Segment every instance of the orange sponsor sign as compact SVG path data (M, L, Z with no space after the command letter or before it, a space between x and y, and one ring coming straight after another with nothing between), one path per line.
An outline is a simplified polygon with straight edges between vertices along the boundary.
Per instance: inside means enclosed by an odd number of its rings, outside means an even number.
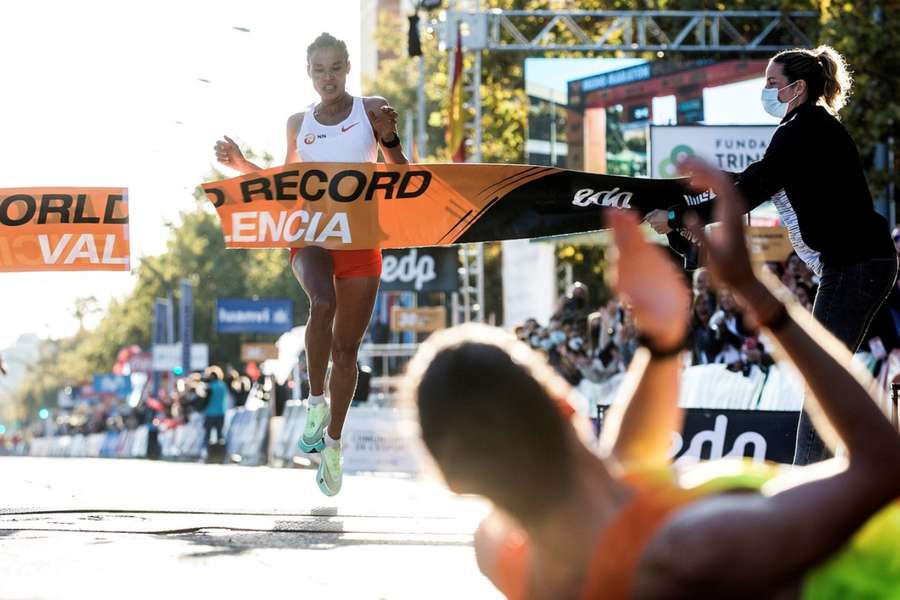
M786 229L782 227L747 227L747 233L751 254L751 259L758 262L783 262L794 251Z
M447 315L446 310L443 306L431 307L409 308L393 306L390 315L390 330L396 332L408 331L413 332L433 332L447 327Z
M523 165L466 165L466 170L451 164L421 165L393 165L366 163L299 163L273 168L226 180L202 184L203 189L218 211L227 245L232 248L267 248L317 246L333 249L397 248L453 244L498 200L509 192L557 170Z
M0 189L0 272L43 271L111 271L130 270L127 189L123 188L22 188Z

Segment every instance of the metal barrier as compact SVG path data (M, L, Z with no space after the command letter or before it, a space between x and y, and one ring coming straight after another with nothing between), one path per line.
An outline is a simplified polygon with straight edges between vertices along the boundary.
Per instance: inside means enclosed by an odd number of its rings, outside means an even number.
M382 375L372 378L370 384L374 398L376 404L388 404L392 402L398 386L402 378L402 372L406 363L418 350L419 344L415 343L391 343L387 344L366 344L360 347L359 358L381 359ZM402 368L397 369L397 373L391 373L392 368L391 360L399 358L405 359Z

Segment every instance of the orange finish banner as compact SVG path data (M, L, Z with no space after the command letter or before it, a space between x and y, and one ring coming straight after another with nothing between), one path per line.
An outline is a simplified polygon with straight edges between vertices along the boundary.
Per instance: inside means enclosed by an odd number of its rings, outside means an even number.
M449 243L465 230L464 224L497 196L490 184L497 180L499 169L510 177L529 167L490 165L490 180L485 181L470 171L461 182L458 167L451 165L408 166L366 163L299 164L274 168L227 180L204 184L203 188L216 207L221 220L226 242L229 247L257 248L319 246L331 249L361 249L383 247L408 247Z
M53 187L49 188L20 188L0 189L0 272L53 271L130 271L130 262L128 200L127 188L111 188Z
M238 177L201 185L218 212L228 248L278 248L316 246L332 249L404 248L551 236L604 229L603 212L610 208L635 210L643 215L653 209L704 200L702 194L695 197L680 179L653 180L588 173L541 166L493 164L450 164L296 163L255 172Z

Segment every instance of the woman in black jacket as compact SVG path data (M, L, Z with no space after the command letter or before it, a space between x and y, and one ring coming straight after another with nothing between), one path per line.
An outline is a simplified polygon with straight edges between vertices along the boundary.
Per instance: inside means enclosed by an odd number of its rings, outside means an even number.
M899 264L886 221L875 211L856 146L836 115L845 103L852 83L843 57L830 47L822 46L814 50L797 49L779 53L769 63L761 102L768 113L783 118L762 158L736 176L738 187L753 208L770 199L774 202L797 254L821 279L812 314L853 352L858 349L873 318L895 283ZM794 464L806 464L826 458L827 452L805 412L801 416ZM683 228L683 209L673 208L667 212L655 211L646 218L660 234ZM714 201L692 207L701 219L709 222Z

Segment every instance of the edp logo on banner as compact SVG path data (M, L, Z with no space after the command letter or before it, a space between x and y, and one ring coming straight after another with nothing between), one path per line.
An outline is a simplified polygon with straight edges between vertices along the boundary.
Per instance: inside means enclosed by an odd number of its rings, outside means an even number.
M293 327L293 304L291 300L285 299L261 299L219 298L216 305L216 319L217 331L221 333L269 333L276 334L288 331Z
M676 464L691 463L701 459L708 460L748 457L757 462L767 461L785 463L792 463L799 412L793 411L723 410L687 409L682 434L674 433L672 452Z
M405 291L428 292L457 290L458 284L458 250L453 248L429 247L431 248L415 248L396 250L386 250L383 254L383 266L381 278L382 291Z

